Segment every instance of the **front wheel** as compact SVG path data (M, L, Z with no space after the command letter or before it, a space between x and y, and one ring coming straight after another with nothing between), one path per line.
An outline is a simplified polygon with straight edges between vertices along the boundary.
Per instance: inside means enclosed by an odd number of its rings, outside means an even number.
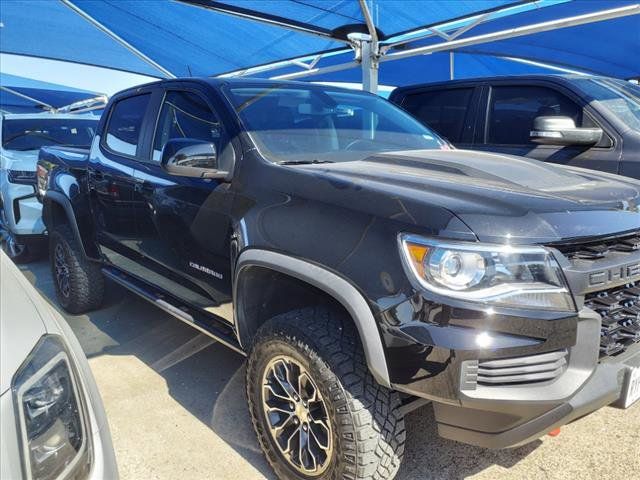
M248 401L254 426L261 446L271 466L280 479L379 479L392 479L399 468L404 449L405 432L398 394L379 385L368 370L360 342L353 324L347 316L324 307L297 310L274 317L259 330L248 360L246 379Z

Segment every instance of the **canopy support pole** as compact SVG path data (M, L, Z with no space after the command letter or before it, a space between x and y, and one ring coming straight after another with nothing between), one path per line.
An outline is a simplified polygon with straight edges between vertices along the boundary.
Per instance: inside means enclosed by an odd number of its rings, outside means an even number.
M454 80L454 74L455 76L454 69L454 52L452 51L450 52L449 53L449 66L450 76L450 80Z
M349 39L355 44L356 50L356 61L360 61L362 73L362 78L363 90L376 94L378 90L379 45L379 40L376 29L367 4L365 0L359 0L362 13L366 23L369 34L353 34L349 35Z
M111 30L74 4L73 4L71 0L60 0L62 3L95 27L124 47L140 59L162 73L165 78L176 78L176 76L136 48Z
M369 92L377 94L378 88L378 56L374 53L375 43L371 40L360 40L361 58L362 80L363 86L363 90Z

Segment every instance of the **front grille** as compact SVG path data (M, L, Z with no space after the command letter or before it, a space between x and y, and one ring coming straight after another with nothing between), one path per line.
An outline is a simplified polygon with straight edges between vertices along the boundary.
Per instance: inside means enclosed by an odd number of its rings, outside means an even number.
M491 386L530 383L535 383L553 380L562 374L566 368L568 351L565 349L556 351L527 356L493 360L482 360L478 361L477 384Z
M632 345L640 342L640 281L619 287L587 295L585 299L585 306L599 313L602 318L600 349L601 357L618 355L624 352Z
M640 231L626 235L597 241L586 242L567 245L560 245L556 247L566 256L571 260L596 260L606 258L611 252L619 252L628 253L640 250Z

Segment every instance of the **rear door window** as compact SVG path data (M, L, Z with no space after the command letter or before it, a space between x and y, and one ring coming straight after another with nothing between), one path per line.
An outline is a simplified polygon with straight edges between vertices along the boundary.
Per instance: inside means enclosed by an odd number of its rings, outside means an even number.
M403 102L402 106L423 123L455 144L463 141L463 133L473 93L474 88L456 88L444 90L432 90L408 95Z
M547 87L533 86L500 86L492 88L489 110L487 136L487 143L498 145L535 145L530 139L530 131L533 130L534 118L541 116L564 116L572 118L578 127L583 126L583 109L572 100L556 90Z
M124 155L134 157L139 153L139 147L143 122L150 99L151 94L142 94L117 101L111 111L104 141L107 147L113 152Z

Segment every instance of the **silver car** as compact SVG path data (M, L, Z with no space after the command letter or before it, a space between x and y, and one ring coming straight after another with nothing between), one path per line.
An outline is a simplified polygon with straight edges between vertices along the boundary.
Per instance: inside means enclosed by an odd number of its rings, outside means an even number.
M103 404L86 358L78 341L64 319L42 298L4 253L0 252L0 416L0 479L116 479L118 475L114 452Z

